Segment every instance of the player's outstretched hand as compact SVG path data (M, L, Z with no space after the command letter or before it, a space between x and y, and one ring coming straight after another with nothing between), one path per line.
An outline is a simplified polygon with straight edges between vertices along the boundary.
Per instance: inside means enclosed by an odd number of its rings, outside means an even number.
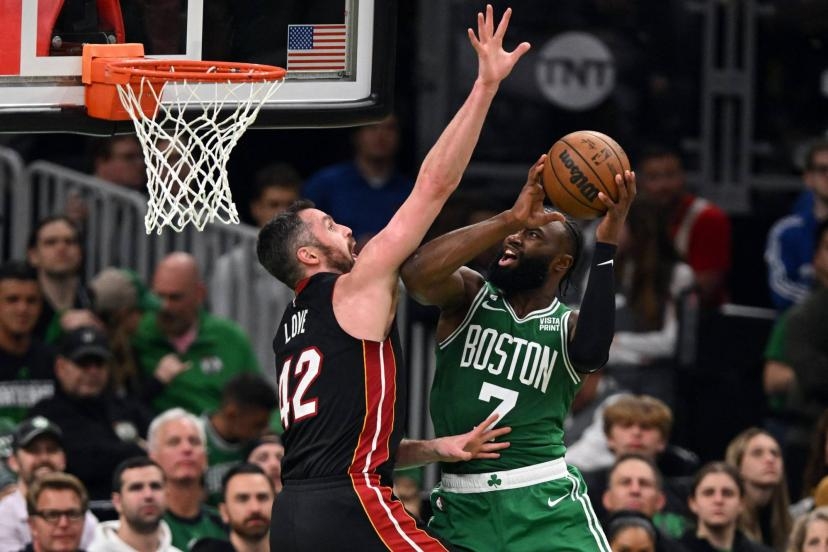
M490 428L498 418L498 414L494 414L470 431L464 434L439 438L434 440L434 450L440 462L451 462L466 461L474 459L495 459L500 457L499 451L509 447L510 442L494 442L495 439L511 432L511 427Z
M622 229L631 205L637 193L636 176L633 171L625 170L623 175L617 173L615 180L618 191L618 201L614 202L611 198L602 192L599 192L598 198L607 208L607 212L596 229L596 240L601 242L617 244Z
M496 85L508 76L515 64L531 48L528 42L522 42L511 52L506 52L502 45L512 12L511 7L505 11L496 29L494 29L494 17L492 5L486 5L486 14L478 13L477 18L477 35L470 27L468 31L469 39L478 56L479 66L478 80L487 85Z
M539 228L555 220L565 222L565 216L561 213L555 211L547 210L544 205L545 193L541 180L544 165L547 155L543 154L528 172L527 180L514 204L510 210L511 215L522 224L523 228Z

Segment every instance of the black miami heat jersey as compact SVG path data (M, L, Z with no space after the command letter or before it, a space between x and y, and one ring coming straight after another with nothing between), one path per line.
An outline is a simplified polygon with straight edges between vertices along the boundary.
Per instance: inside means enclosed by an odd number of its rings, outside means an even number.
M320 273L301 283L295 299L286 309L274 339L280 412L286 454L283 460L283 478L287 480L339 476L379 475L384 484L389 484L395 454L401 439L407 401L405 394L406 375L396 325L386 340L379 342L354 339L337 324L332 305L332 293L338 274Z

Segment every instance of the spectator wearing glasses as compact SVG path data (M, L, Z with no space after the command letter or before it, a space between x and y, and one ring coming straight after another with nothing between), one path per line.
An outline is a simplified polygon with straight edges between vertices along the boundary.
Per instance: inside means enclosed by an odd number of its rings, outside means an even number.
M66 552L81 551L80 545L88 503L86 491L81 482L73 476L65 473L50 473L35 481L28 490L26 501L29 525L32 536L32 542L22 548L20 552Z
M17 428L13 435L12 444L13 452L8 461L10 468L18 474L17 490L0 500L0 551L15 551L25 547L33 540L28 521L28 514L26 499L30 489L38 480L51 474L63 472L66 466L66 458L63 448L63 436L60 428L45 418L37 416L23 421ZM93 514L85 509L85 521L81 526L82 532L82 546L91 543L98 521Z
M811 208L803 208L777 221L769 231L765 253L765 259L768 269L768 282L773 303L781 311L804 300L809 293L814 283L814 268L812 263L815 241L815 231L820 221L828 220L828 140L823 139L814 142L808 150L803 178L806 188L812 191L813 201Z

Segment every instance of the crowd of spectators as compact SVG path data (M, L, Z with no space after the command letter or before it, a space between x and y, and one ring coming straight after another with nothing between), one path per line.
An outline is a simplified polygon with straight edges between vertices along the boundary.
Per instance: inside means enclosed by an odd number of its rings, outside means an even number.
M255 306L259 330L271 335L293 293L256 266L254 252L239 248L218 259L211 274L201 274L197 258L178 250L159 260L148 283L126 267L109 267L96 274L82 274L81 237L85 224L83 203L71 198L65 211L39 221L31 232L26 259L6 259L0 266L0 426L10 442L0 477L0 549L50 550L55 539L85 550L256 550L266 541L272 502L278 499L282 454L271 350L255 350L252 339L234 320L237 308L222 291L236 286L254 286L260 302ZM769 410L755 425L705 429L729 443L715 452L694 449L686 403L705 400L692 395L711 367L679 358L682 336L718 314L728 299L733 242L726 212L687 190L681 156L669 147L648 147L635 159L642 195L632 210L618 253L617 330L607 369L586 380L567 423L568 461L582 470L594 508L614 550L669 550L796 551L828 531L828 464L825 460L828 414L825 288L828 284L828 226L823 212L828 201L828 146L818 141L807 157L803 204L770 231L766 256L771 289L780 314L768 342L763 375L755 371L756 385L764 384ZM399 124L394 116L354 132L354 159L311 174L304 184L296 169L283 163L265 165L258 173L248 210L259 228L298 198L310 198L354 229L362 244L386 223L413 184L397 166ZM94 175L115 185L142 190L136 142L119 136L94 148ZM415 516L427 521L429 508L419 471L401 472L395 489ZM443 216L461 222L498 208L488 203L470 202ZM695 326L687 328L687 310L696 309ZM485 272L488 258L475 267Z

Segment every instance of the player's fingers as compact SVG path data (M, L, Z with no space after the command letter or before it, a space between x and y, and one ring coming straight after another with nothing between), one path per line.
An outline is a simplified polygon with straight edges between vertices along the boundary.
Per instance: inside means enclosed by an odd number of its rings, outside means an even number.
M506 427L502 427L486 431L482 436L485 441L489 441L507 434L511 432L511 427L507 426Z
M495 38L502 40L508 27L512 12L512 8L507 8L502 17L494 34Z
M634 197L637 193L637 180L636 175L634 171L627 171L628 189L630 195Z
M513 63L516 63L518 59L519 59L527 52L531 49L531 44L528 42L523 42L517 46L510 54L513 58Z
M470 42L475 51L479 54L481 46L476 34L470 27L467 30L468 37L469 35Z
M482 435L496 422L499 417L499 414L493 413L485 420L474 428L472 432L475 435Z
M477 460L478 459L496 459L500 458L500 454L498 453L487 453L481 452L476 455Z
M485 21L486 29L487 34L486 35L488 39L494 36L493 8L491 4L487 4L486 9Z
M598 192L598 198L609 210L613 210L616 204L612 200L612 199L603 192Z
M483 444L480 450L483 451L490 452L504 449L510 447L510 442L498 442L496 443L487 443Z

